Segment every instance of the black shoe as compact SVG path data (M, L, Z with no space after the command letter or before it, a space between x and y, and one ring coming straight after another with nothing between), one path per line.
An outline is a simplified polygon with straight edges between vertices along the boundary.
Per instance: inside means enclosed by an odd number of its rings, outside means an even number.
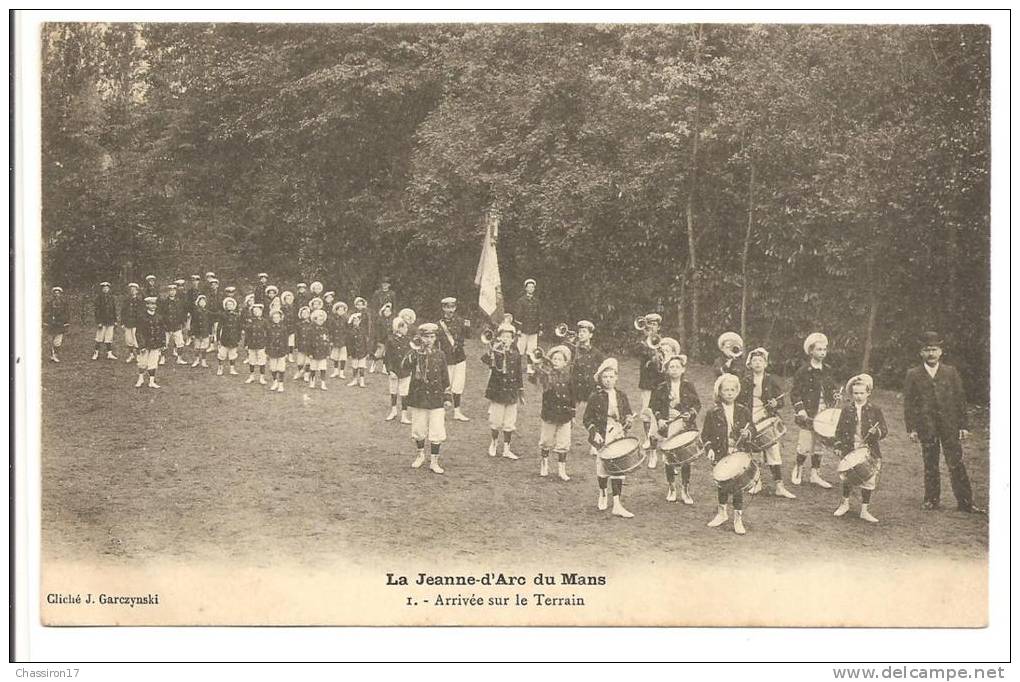
M940 503L936 501L927 501L922 504L922 509L926 511L934 511L940 509Z
M962 505L958 507L958 510L965 513L987 515L987 510L980 508L975 505L971 504L972 505Z

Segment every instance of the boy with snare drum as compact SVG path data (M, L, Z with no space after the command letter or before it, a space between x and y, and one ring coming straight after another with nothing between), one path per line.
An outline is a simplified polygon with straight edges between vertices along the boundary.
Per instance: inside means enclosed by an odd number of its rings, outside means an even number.
M693 430L697 428L696 417L702 405L693 384L684 379L687 363L687 356L682 354L668 358L662 367L667 378L653 390L650 399L650 407L657 421L658 431L666 437L674 435L670 430L670 422L675 419L682 419L682 424L679 430ZM692 505L693 501L689 490L691 466L689 462L680 466L681 480L680 497L684 504ZM667 502L677 502L677 488L675 482L677 468L666 461L665 470L667 485Z
M753 422L757 425L766 420L772 420L766 423L782 426L781 419L777 423L779 409L783 406L784 396L780 383L774 375L766 371L768 365L769 353L765 348L759 347L748 353L745 363L748 371L742 374L740 400L751 412ZM755 453L756 459L768 466L775 485L775 496L795 500L795 495L786 489L782 477L782 468L781 443L777 440L772 444ZM761 489L760 481L751 492L756 493ZM781 433L776 433L774 437L779 437Z
M842 408L835 436L834 450L841 459L840 474L842 494L842 501L833 516L841 517L849 511L850 497L853 487L860 486L862 504L859 518L872 523L878 523L878 519L869 512L869 506L873 493L876 489L881 465L881 453L879 441L887 436L888 430L881 410L869 402L874 380L867 374L860 374L850 379L846 385L846 393L852 397L852 403Z
M749 440L755 433L750 410L736 401L741 389L740 380L735 374L723 373L717 379L714 385L713 394L715 404L706 414L702 429L702 437L707 449L710 461L717 464L729 455L737 453L739 448L746 444L745 449L749 449ZM730 490L720 485L718 492L718 509L714 518L708 524L709 528L720 526L728 520L727 503L731 497L734 514L733 528L736 534L742 535L747 532L743 524L743 487ZM721 482L716 478L717 485Z
M589 441L596 449L624 437L634 418L627 396L624 392L616 388L619 370L617 360L610 357L603 361L594 376L599 388L589 396L582 422L589 434ZM609 475L600 457L596 456L596 472L599 490L597 506L600 511L608 508L607 488L611 482L613 501L612 514L624 518L632 518L633 514L623 507L621 499L625 475Z
M790 478L794 485L801 485L803 466L810 455L811 461L810 482L827 489L833 486L819 474L822 458L813 424L814 418L838 400L838 383L831 367L824 363L827 353L828 340L824 334L815 331L805 339L803 347L808 359L797 371L792 380L789 392L799 427L796 462Z

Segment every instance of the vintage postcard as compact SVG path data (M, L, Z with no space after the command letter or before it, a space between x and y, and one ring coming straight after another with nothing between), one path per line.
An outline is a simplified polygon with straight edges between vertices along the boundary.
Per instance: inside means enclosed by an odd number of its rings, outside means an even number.
M27 342L38 344L40 483L40 619L47 625L296 625L984 627L989 623L991 31L981 24L611 23L201 23L53 21L39 26L40 100L38 297L26 302Z

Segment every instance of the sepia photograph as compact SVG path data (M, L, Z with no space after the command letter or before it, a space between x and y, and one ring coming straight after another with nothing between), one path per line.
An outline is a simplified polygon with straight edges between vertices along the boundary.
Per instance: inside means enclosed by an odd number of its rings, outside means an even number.
M626 626L982 628L989 624L991 305L991 30L981 23L250 23L69 21L40 23L39 268L26 339L39 347L39 449L40 615L43 625Z

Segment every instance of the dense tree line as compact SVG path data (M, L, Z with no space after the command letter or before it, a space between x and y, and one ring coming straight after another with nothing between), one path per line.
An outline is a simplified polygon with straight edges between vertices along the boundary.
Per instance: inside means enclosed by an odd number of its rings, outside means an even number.
M887 384L898 382L906 364L916 359L916 337L923 328L940 328L977 401L987 396L989 322L989 30L981 26L611 25L296 25L52 24L44 27L42 100L44 269L47 280L78 286L156 269L167 275L213 265L242 275L266 268L282 278L321 276L347 290L370 291L383 270L420 306L448 292L469 300L486 210L501 211L500 259L508 298L526 276L538 277L547 306L566 318L593 317L603 330L626 328L635 314L658 308L694 358L709 359L718 332L733 328L788 363L800 358L799 340L814 329L828 330L834 355L850 370L865 366Z

